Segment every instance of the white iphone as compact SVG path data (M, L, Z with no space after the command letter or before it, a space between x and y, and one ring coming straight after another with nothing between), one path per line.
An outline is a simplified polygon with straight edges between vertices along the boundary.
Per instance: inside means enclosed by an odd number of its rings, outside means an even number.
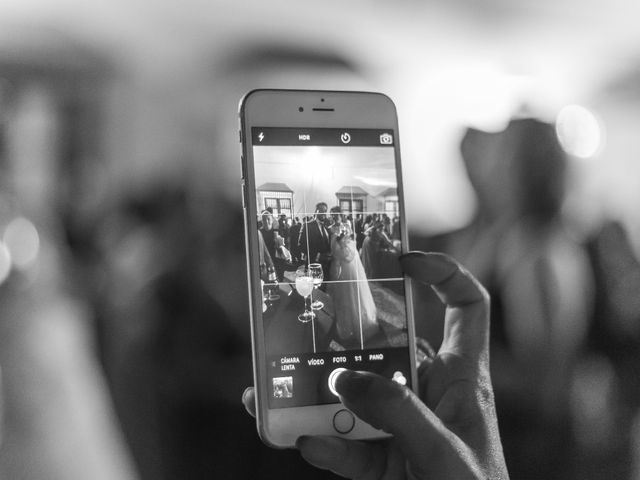
M415 390L417 386L410 282L402 274L397 257L408 249L405 223L396 109L389 97L378 93L339 91L253 90L244 96L240 104L243 192L258 432L265 443L280 448L292 447L301 435L333 435L353 439L373 439L387 436L356 417L341 404L332 382L342 368L374 372Z

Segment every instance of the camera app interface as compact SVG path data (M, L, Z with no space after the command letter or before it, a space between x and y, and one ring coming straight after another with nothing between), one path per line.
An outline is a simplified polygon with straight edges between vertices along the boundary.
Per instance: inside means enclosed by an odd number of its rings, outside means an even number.
M404 282L398 260L401 251L400 210L393 130L349 129L252 128L252 139L255 177L259 256L259 272L262 289L262 318L267 356L271 408L279 408L339 402L337 395L330 389L329 377L341 368L373 371L403 384L410 383L409 357Z

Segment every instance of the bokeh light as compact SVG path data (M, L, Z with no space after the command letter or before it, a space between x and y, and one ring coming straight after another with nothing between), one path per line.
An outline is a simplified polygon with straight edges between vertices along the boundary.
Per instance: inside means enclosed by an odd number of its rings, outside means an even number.
M14 267L21 270L29 268L35 261L38 255L40 247L40 240L38 232L33 223L24 217L19 217L12 220L6 228L3 239Z
M568 105L561 109L556 120L556 129L559 140L563 148L568 154L581 158L588 158L592 157L602 150L604 143L604 130L601 122L594 113L582 106L576 105Z
M10 253L8 249L4 243L0 242L0 284L4 283L4 282L8 277L11 270L12 262Z

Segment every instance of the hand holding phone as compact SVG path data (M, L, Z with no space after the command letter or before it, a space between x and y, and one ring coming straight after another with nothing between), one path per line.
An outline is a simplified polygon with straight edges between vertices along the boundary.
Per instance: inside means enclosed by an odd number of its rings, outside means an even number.
M447 306L443 343L436 357L430 355L421 362L419 375L420 397L396 383L371 373L346 371L337 376L335 387L343 404L365 421L393 434L392 442L361 442L329 436L306 436L299 438L296 444L304 458L312 464L348 478L396 478L437 479L486 478L505 480L509 479L499 437L493 393L489 375L488 347L489 329L489 302L487 292L467 271L446 255L414 252L400 257L404 271L417 281L431 285ZM249 413L255 415L254 389L246 389L243 401Z

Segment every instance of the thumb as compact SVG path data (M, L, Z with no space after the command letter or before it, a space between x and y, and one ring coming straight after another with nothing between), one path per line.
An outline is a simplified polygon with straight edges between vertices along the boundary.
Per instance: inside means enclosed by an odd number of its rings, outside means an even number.
M452 471L458 471L464 464L469 465L473 464L461 460L471 453L465 445L454 433L447 429L432 411L409 389L397 383L372 373L346 370L338 375L335 386L343 404L363 421L394 436L416 475L420 472L432 472L432 467L436 464L442 467L444 462Z

